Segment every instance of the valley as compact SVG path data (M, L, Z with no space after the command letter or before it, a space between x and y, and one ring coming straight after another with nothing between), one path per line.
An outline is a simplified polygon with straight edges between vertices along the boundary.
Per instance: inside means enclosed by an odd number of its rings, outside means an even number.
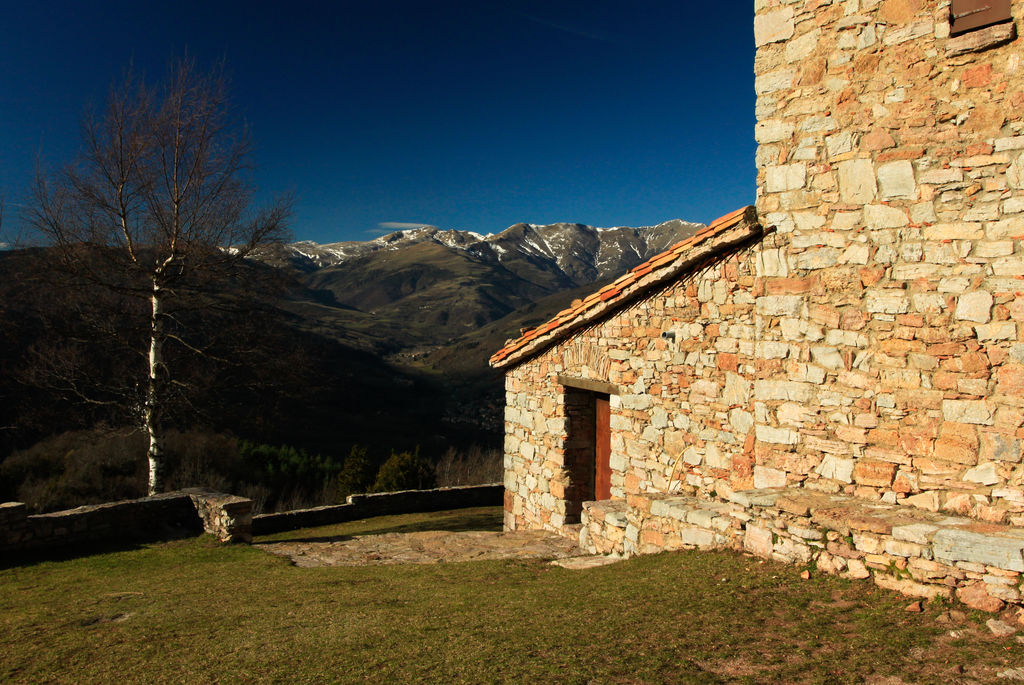
M596 228L580 224L562 223L541 226L520 223L492 236L429 227L392 233L371 241L320 245L304 242L281 246L260 258L289 273L295 284L284 307L296 316L296 325L414 369L464 373L484 372L490 347L526 327L544 321L576 297L617 276L697 230L702 225L676 220L649 227ZM461 351L457 359L447 352L453 347Z
M395 232L370 241L319 245L307 242L277 245L259 252L229 286L236 303L233 311L212 311L189 321L190 344L201 344L211 359L243 353L226 366L173 350L185 393L167 415L170 427L190 433L174 442L173 481L184 486L189 478L226 479L236 489L275 487L261 482L247 484L252 472L236 448L218 441L221 436L298 449L340 465L354 448L366 449L371 463L379 465L395 452L417 451L432 462L471 454L478 463L500 458L504 394L501 374L486 364L490 355L523 329L539 325L572 302L695 231L701 225L672 220L652 227L599 229L579 224L515 225L493 236L428 228ZM119 354L121 343L146 321L136 303L126 302L114 338L98 332L90 293L68 294L48 278L43 252L19 250L0 253L0 427L0 484L9 499L31 499L28 492L47 493L48 509L102 501L107 494L95 470L121 474L124 485L118 496L132 497L142 436L132 430L131 403L119 410L68 393L96 378L120 376L138 360ZM331 467L290 482L295 494L270 495L293 503L330 497L323 481L336 471ZM192 459L190 444L217 444L219 457L182 470ZM117 429L123 437L102 436L105 426Z

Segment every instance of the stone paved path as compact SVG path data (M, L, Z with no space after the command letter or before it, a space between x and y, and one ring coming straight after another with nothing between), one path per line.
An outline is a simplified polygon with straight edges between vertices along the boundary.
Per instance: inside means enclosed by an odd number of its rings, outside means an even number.
M581 552L575 542L566 538L541 531L496 532L485 531L452 532L448 531L426 531L411 533L391 533L357 536L331 541L306 542L298 541L259 543L252 545L270 553L289 557L297 567L356 565L457 562L474 560L539 558L544 559L561 559L578 556Z

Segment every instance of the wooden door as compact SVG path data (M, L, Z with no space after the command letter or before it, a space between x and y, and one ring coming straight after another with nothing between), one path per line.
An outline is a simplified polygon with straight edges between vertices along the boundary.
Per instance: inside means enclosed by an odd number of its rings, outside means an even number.
M596 400L596 432L595 455L595 500L606 500L611 498L610 435L610 412L608 396L597 395Z

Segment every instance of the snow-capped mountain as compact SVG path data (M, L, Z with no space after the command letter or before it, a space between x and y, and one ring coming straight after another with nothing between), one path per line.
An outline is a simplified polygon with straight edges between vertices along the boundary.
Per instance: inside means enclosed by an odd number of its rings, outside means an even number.
M543 225L520 223L492 235L427 227L395 232L369 241L326 244L298 242L261 255L263 262L285 269L292 285L286 306L297 327L384 358L400 367L427 368L472 379L488 374L487 357L519 329L540 324L573 301L695 232L702 225L676 220L649 227L596 228L571 222Z
M288 245L286 255L292 265L306 272L332 267L380 252L398 251L424 243L436 243L452 250L458 250L478 260L506 265L525 259L531 262L546 262L560 271L575 285L582 285L620 274L696 231L702 224L673 220L655 226L598 228L576 223L558 223L546 225L518 223L497 234L482 235L474 232L446 229L430 226L394 232L369 241L349 241L326 244L303 241Z

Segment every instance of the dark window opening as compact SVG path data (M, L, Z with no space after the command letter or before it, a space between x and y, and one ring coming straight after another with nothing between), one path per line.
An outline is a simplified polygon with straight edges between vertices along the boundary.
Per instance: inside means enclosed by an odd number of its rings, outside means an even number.
M952 0L950 21L951 27L951 36L956 36L974 30L1011 20L1011 0Z

